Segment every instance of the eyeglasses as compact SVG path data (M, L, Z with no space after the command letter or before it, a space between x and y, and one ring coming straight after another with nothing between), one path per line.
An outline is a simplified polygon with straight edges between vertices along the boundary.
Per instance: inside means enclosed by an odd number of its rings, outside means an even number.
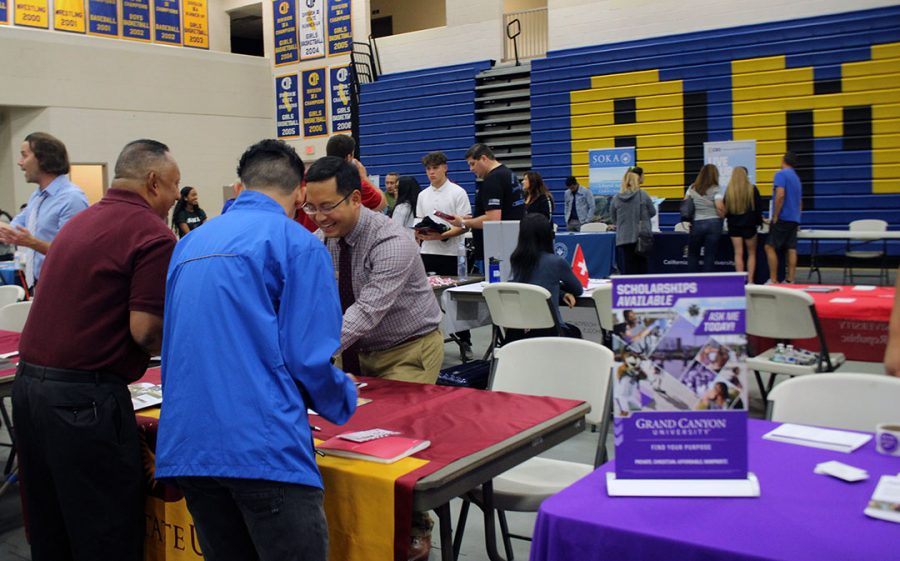
M321 213L325 215L329 214L335 210L339 206L343 203L352 195L353 191L352 191L335 204L327 204L317 207L309 203L302 205L301 208L307 215L314 215L318 213Z

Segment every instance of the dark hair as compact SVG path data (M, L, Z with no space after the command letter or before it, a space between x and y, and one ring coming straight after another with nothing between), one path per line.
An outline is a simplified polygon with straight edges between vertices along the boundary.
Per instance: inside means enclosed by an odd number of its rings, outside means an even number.
M249 190L274 189L285 195L291 194L303 181L305 166L293 147L281 140L265 139L249 147L240 158L237 168L237 173L241 182Z
M412 209L413 214L415 215L418 196L420 192L421 187L417 181L411 176L401 176L398 181L397 194L395 206L404 203L409 203Z
M520 282L524 282L530 278L539 261L541 254L546 253L553 253L554 234L552 225L548 219L541 214L532 213L525 216L520 222L517 246L510 256L510 263L513 277Z
M567 176L565 181L565 185L568 187L575 186L573 185L578 185L578 182L575 176Z
M721 391L723 398L728 399L729 395L728 387L726 383L720 381L715 383L715 387L719 389Z
M446 156L443 152L439 151L427 153L422 159L422 163L425 167L434 166L438 166L447 164L448 160Z
M174 207L172 215L172 227L179 236L183 235L180 231L175 221L180 213L185 209L188 204L187 199L191 191L196 189L192 186L183 186L180 191L180 196ZM199 214L202 209L201 209L198 204L194 211Z
M705 164L701 169L692 185L691 186L699 195L704 196L710 187L718 185L719 175L717 167L712 164Z
M476 143L469 148L465 154L464 159L473 159L477 160L486 155L490 160L497 160L492 150L486 145L482 143Z
M141 139L128 142L118 156L114 169L114 175L116 179L126 179L143 180L151 170L157 167L160 160L164 159L169 151L168 146L158 141L149 139Z
M386 175L385 173L385 177L392 176L400 177L400 175L398 172L394 171L390 172L389 171Z
M529 189L525 196L529 198L528 202L529 204L538 198L542 195L546 195L550 202L552 209L553 197L543 180L542 175L538 172L532 170L525 173L524 176L529 180Z
M356 143L352 136L345 134L338 134L329 138L326 147L326 155L342 158L353 155L356 147Z
M631 171L639 176L643 176L644 172L643 168L638 166L634 166L629 170Z
M784 163L793 168L797 166L798 162L798 156L793 152L789 151L784 154L783 159Z
M349 195L355 190L361 190L361 180L358 170L356 166L339 157L331 156L326 156L319 159L311 165L306 175L306 179L307 183L325 181L335 177L337 190L338 194L345 196Z
M66 147L63 142L48 133L39 132L35 132L25 136L25 141L29 143L30 150L33 152L39 164L39 168L45 173L58 176L68 174L70 170L70 165Z

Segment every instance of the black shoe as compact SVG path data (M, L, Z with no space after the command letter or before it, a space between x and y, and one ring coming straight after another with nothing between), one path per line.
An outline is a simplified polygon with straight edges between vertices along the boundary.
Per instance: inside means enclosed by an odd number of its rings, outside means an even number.
M460 348L460 357L463 362L465 362L472 359L473 352L473 348L471 343L461 342L459 346Z

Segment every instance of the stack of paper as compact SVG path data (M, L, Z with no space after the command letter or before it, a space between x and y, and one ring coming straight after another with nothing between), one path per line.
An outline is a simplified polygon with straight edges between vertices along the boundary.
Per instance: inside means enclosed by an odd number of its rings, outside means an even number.
M849 453L854 451L872 439L872 435L859 433L792 424L784 424L764 435L765 439L788 443Z
M322 443L317 448L329 455L389 464L416 453L429 447L431 441L395 436L388 436L362 442L355 442L336 436Z
M883 475L880 479L878 484L872 496L867 508L864 510L865 514L871 517L898 523L900 523L900 475L896 476Z

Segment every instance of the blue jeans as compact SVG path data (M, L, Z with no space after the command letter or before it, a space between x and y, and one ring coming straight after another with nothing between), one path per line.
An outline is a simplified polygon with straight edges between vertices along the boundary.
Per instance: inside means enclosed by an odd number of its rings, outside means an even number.
M699 261L702 247L703 250L703 272L713 272L716 254L723 229L723 219L717 219L698 220L692 224L688 251L688 269L692 272L700 272Z
M272 481L211 477L177 477L177 482L184 494L190 514L193 518L205 561L327 561L328 534L323 505L323 490L313 487Z

